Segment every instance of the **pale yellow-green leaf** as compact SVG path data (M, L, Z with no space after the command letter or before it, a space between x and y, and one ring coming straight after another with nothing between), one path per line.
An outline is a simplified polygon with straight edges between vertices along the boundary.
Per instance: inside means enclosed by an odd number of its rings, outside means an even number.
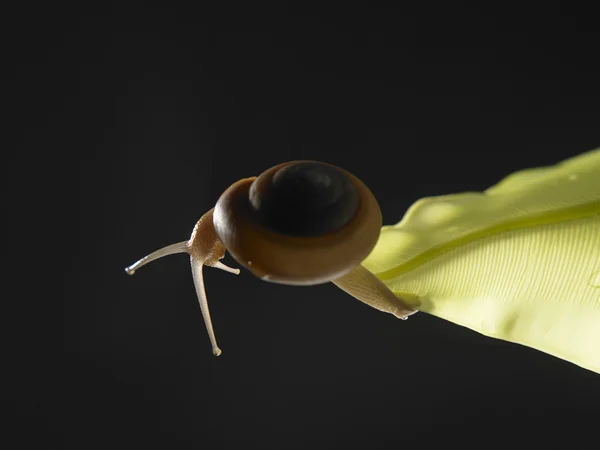
M493 337L530 346L600 373L600 148L562 162L554 166L530 169L514 173L482 193L472 192L421 199L411 206L399 224L383 227L378 243L363 265L375 274L397 295L403 297L418 309Z

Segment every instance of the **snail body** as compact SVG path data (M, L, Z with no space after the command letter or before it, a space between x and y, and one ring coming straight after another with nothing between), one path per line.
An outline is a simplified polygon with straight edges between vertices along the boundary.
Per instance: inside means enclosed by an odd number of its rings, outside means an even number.
M127 268L126 272L131 275L143 265L169 254L186 253L190 255L194 283L214 354L221 354L212 326L202 273L203 266L215 267L236 274L240 271L231 268L220 262L227 250L237 262L258 277L269 282L293 285L313 285L332 282L356 298L376 308L404 318L416 312L395 295L378 279L360 265L376 244L382 225L382 215L378 203L371 192L357 177L333 165L314 161L293 161L274 166L259 176L240 180L231 185L220 197L215 207L203 215L196 225L189 240L168 246L150 254Z

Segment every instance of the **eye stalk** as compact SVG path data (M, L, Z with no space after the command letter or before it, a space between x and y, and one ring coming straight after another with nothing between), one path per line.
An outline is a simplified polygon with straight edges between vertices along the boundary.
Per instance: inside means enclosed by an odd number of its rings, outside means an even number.
M200 218L189 240L168 246L147 256L125 269L130 276L140 267L163 256L176 253L189 253L194 281L200 306L215 355L221 354L213 330L204 286L202 268L206 265L237 274L240 269L233 269L219 262L227 249L235 260L256 276L266 281L292 285L313 285L332 282L351 295L377 309L404 318L416 312L394 294L376 277L361 265L377 242L382 224L381 210L371 191L355 176L333 165L312 161L292 161L275 166L256 177L239 180L228 188L220 197L215 207Z
M199 303L214 355L218 356L222 353L217 343L212 324L203 279L203 269L205 265L223 270L236 275L240 273L239 269L231 268L220 262L225 253L225 249L215 232L213 224L213 208L201 217L196 224L189 240L167 246L148 255L125 269L128 275L134 275L136 270L151 262L168 255L180 253L189 253L194 284Z

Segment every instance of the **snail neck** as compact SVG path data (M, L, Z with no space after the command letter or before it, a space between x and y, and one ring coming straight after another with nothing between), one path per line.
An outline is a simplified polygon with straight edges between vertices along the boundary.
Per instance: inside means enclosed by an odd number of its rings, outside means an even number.
M206 265L213 266L224 256L226 250L215 230L213 219L214 207L208 211L199 219L194 228L190 238L187 244L188 251L192 258L201 261Z

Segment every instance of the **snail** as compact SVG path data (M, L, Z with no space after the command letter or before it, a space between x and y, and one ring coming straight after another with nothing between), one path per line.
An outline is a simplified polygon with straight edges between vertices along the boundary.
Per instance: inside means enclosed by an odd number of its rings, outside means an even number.
M362 302L402 319L421 311L471 329L486 336L531 347L600 374L600 148L576 156L552 166L532 168L513 173L483 192L468 192L424 198L412 204L398 224L382 226L381 211L372 193L358 178L333 165L311 161L294 161L273 167L257 177L240 180L227 189L212 209L199 220L189 240L154 252L126 269L129 274L147 263L168 254L186 252L190 254L194 281L214 354L220 354L212 328L202 277L203 265L240 273L220 262L226 250L240 264L265 281L295 285L310 285L331 282Z
M257 177L241 179L230 186L219 198L215 207L204 214L196 224L189 240L166 246L144 257L124 270L131 276L141 267L164 256L179 253L189 253L194 285L214 355L221 355L213 328L203 278L203 266L209 266L235 274L241 272L220 262L227 250L237 262L259 278L269 282L293 285L315 285L332 282L349 294L375 308L405 319L417 311L385 286L381 281L361 264L377 243L382 225L382 214L378 203L373 194L361 180L343 169L330 164L314 161L291 161L272 167Z

